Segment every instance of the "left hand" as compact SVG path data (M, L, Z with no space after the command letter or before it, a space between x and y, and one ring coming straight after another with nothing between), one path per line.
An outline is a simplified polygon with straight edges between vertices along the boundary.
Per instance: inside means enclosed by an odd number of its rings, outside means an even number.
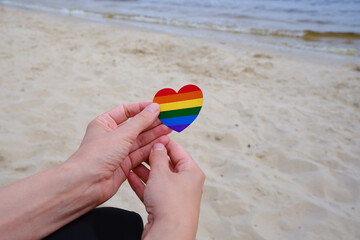
M130 173L128 180L133 190L144 204L145 208L148 213L148 222L145 226L141 239L175 239L195 239L198 225L201 198L205 179L205 175L193 159L182 146L173 140L170 140L166 147L160 143L154 145L149 157L150 170L141 164Z
M99 116L88 125L86 133L82 142L79 148L68 161L63 164L75 164L86 172L85 174L90 175L94 181L97 203L100 204L106 201L116 193L120 186L127 178L131 170L147 159L151 149L155 143L161 143L165 145L170 141L166 135L170 133L171 129L162 124L158 118L160 109L158 104L147 102L142 102L138 103L130 103L121 105Z

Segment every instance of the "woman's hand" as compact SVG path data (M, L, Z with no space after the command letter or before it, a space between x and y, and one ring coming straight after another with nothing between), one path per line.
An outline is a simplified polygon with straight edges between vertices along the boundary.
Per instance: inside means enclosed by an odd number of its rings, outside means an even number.
M156 143L168 144L169 139L166 135L170 133L171 129L162 124L157 118L160 111L159 105L154 103L145 102L139 103L131 103L121 105L99 116L89 124L83 140L77 152L65 163L70 165L75 164L77 168L82 168L96 180L95 185L99 204L107 200L115 194L121 185L127 178L132 169L148 158L152 146Z
M179 144L171 140L165 146L161 143L156 143L153 147L149 159L151 169L150 171L142 164L137 167L130 174L128 180L131 186L137 195L143 202L148 213L148 222L145 227L143 234L142 239L183 239L181 240L195 239L197 230L200 206L203 186L205 179L205 175L187 152Z
M41 239L94 208L114 195L120 186L126 179L132 169L148 158L151 149L154 143L168 144L169 139L166 135L171 131L157 119L160 110L158 104L145 103L132 103L122 105L98 117L89 124L84 138L78 150L65 162L55 167L41 172L0 189L0 233L1 239Z

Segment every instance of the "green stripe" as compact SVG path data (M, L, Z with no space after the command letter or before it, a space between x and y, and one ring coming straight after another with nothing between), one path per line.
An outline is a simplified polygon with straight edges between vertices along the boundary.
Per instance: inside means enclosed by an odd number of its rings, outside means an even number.
M200 111L201 107L196 107L192 108L188 108L175 110L167 111L160 112L159 117L159 119L169 118L178 117L193 115L198 115L198 114Z

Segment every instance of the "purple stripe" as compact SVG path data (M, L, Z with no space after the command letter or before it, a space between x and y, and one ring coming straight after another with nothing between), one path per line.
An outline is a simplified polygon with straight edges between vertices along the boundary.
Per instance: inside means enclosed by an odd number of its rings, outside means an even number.
M168 126L168 127L177 132L181 132L182 131L190 125L191 124L185 124L183 125L178 125Z

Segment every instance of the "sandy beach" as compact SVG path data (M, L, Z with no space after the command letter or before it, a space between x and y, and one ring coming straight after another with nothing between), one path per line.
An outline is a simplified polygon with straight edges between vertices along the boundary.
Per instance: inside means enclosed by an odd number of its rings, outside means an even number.
M65 161L78 147L89 122L98 115L125 102L151 101L156 92L166 86L177 90L190 82L197 85L204 91L204 104L199 116L193 124L181 134L173 133L169 136L183 144L207 175L203 196L197 239L227 239L231 240L264 239L305 240L360 239L360 60L355 58L345 60L331 55L323 56L295 52L289 53L224 42L166 34L117 24L97 22L0 6L0 187ZM135 210L146 220L147 215L143 205L126 182L114 197L103 205Z

